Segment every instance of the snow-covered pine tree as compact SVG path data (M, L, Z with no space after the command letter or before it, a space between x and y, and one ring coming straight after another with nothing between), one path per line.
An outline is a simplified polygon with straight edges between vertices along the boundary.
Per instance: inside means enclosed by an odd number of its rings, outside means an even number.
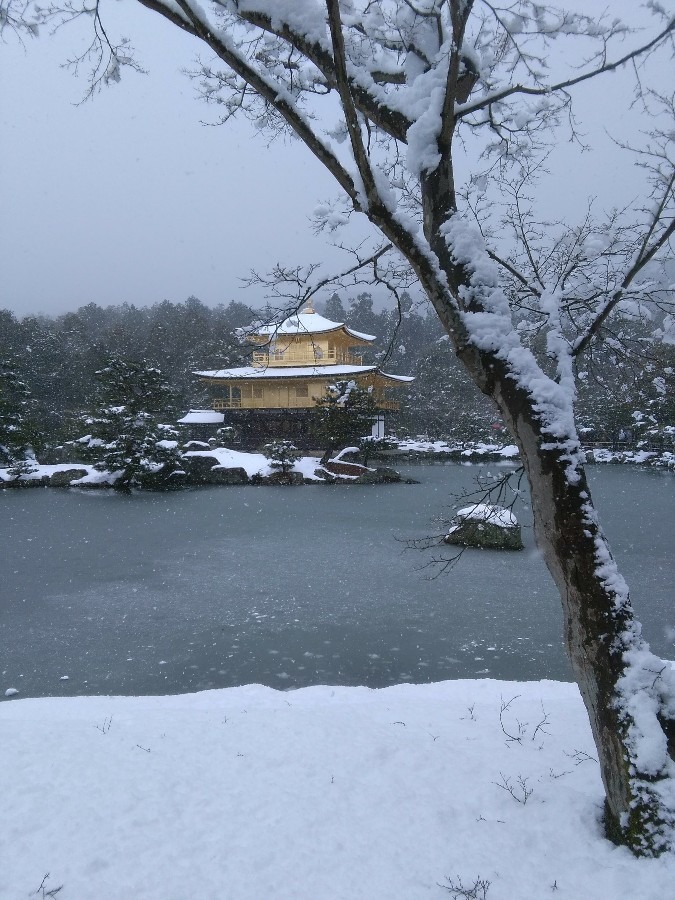
M10 475L15 478L35 470L35 449L41 438L33 417L34 403L29 390L18 372L18 367L15 362L5 359L0 362L0 466L7 467Z
M328 299L325 304L324 315L330 320L335 322L344 323L348 317L341 299L337 293L333 293Z
M326 463L337 450L352 445L358 445L358 441L372 432L373 421L377 414L377 407L371 392L352 381L338 381L328 387L325 394L317 400L311 426L313 434L325 450L321 462Z
M129 493L133 488L161 489L180 485L184 473L176 431L169 426L161 424L159 417L174 418L173 393L159 369L126 360L119 357L111 357L104 368L96 372L99 388L98 407L83 421L90 433L79 442L96 461L95 468L114 474L113 486L117 491Z
M298 448L291 441L285 440L276 440L264 445L263 450L264 454L270 462L270 467L280 472L285 475L291 471L298 456Z

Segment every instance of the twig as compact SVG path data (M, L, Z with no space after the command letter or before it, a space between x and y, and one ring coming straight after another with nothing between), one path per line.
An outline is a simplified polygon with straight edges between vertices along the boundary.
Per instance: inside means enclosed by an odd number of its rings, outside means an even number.
M492 783L504 790L518 803L525 805L533 792L533 789L528 787L528 778L521 775L517 775L517 785L514 785L512 779L500 772L501 781Z
M457 877L456 881L447 876L448 885L438 884L453 895L453 900L486 900L487 894L491 883L488 879L482 878L479 874L472 885L464 885L461 878Z

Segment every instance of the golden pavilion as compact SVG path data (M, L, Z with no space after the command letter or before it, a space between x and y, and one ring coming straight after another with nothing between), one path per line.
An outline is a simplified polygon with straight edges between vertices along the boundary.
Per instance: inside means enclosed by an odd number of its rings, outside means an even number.
M373 426L373 435L384 435L384 411L398 411L399 405L390 392L413 381L412 377L385 373L376 365L364 365L358 349L372 344L377 337L356 331L345 324L328 320L309 307L279 323L261 326L246 336L254 345L251 365L237 368L194 372L196 376L209 385L212 394L211 409L225 413L226 424L233 425L239 432L243 443L254 446L274 438L286 438L305 448L309 439L309 413L333 384L352 381L372 394L378 414Z

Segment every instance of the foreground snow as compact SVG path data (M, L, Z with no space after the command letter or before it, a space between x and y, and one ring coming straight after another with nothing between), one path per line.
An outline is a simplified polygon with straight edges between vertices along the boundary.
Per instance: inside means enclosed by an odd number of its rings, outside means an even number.
M639 861L602 839L600 820L603 794L586 716L575 685L552 682L514 683L484 680L396 686L380 690L323 686L283 693L257 685L181 696L6 700L0 706L3 764L0 771L4 832L0 848L0 897L15 900L64 885L58 900L135 898L141 900L406 900L448 897L446 876L469 887L480 877L491 882L486 900L539 900L546 897L603 900L660 900L670 896L675 879L675 858Z

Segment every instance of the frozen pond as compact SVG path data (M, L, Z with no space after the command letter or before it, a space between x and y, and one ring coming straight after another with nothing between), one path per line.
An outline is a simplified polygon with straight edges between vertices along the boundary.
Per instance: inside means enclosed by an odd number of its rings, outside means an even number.
M433 570L419 568L432 556L405 549L402 541L438 531L438 516L449 516L454 492L470 488L480 468L448 464L405 467L401 470L420 480L418 485L203 488L174 493L119 496L112 493L32 489L1 491L2 577L0 619L0 697L9 686L19 688L21 696L170 693L256 682L284 689L319 683L379 686L401 681L422 682L461 677L493 677L507 679L570 678L562 644L560 601L526 528L524 553L468 551L451 574L428 580ZM675 478L665 472L598 466L590 471L594 496L649 640L658 654L675 657L674 556ZM517 515L527 523L527 509Z

